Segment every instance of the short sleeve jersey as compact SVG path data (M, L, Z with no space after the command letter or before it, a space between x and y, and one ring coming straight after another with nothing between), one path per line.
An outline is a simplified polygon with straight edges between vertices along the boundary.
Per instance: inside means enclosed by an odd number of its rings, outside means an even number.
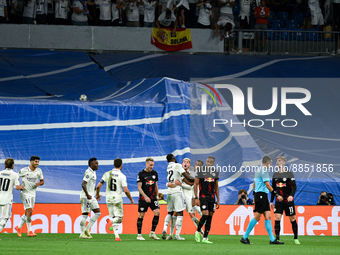
M11 170L13 169L6 169L0 172L0 205L11 204L13 201L13 190L14 186L20 185L19 180L19 175Z
M35 171L32 171L29 166L28 167L22 168L19 172L19 178L22 178L22 185L23 185L25 189L21 191L22 194L26 196L35 197L36 193L36 187L37 189L36 183L44 179L42 171L40 168L36 168Z
M216 193L215 186L215 181L219 179L219 175L217 171L208 171L204 170L205 168L204 166L203 169L200 173L198 173L196 178L198 178L200 179L199 186L199 193L200 199L207 199L211 201L211 202L215 202L215 197Z
M94 198L96 186L96 178L97 180L96 172L90 168L88 168L85 172L83 180L87 182L86 187L89 195L93 197L91 198ZM83 189L82 189L81 193L80 198L86 198L86 195Z
M284 202L288 202L287 199L290 195L295 196L292 193L293 188L292 181L295 181L295 178L293 173L289 171L285 171L281 173L279 172L275 172L272 179L272 185L275 189L278 195L282 196L284 200Z
M148 172L144 170L140 171L137 178L137 183L140 182L142 183L142 189L145 194L151 199L156 199L157 195L155 191L156 183L157 181L158 183L158 173L154 170ZM139 200L145 200L145 199L140 193L139 198Z
M118 203L123 201L122 194L122 187L127 187L127 183L126 176L118 169L112 169L112 170L105 173L102 177L100 181L102 184L106 183L106 202L109 203Z
M255 173L255 192L263 192L268 194L269 192L268 188L266 186L265 182L269 182L270 180L269 172L268 171L264 166L260 166Z
M167 27L171 25L171 23L176 21L176 16L172 13L170 18L168 19L166 16L166 12L163 12L158 18L160 24Z
M181 164L172 162L170 162L167 168L167 180L168 182L172 182L174 183L176 179L181 180L181 176L185 171ZM182 188L180 186L176 186L175 188L168 187L168 194L179 193L177 192L182 192Z

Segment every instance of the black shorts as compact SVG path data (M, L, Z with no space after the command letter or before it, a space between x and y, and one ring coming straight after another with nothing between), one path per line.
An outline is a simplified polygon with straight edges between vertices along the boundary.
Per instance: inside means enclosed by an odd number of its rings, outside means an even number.
M149 208L149 206L152 211L156 209L160 209L158 200L153 200L152 198L151 203L148 203L144 200L139 200L138 205L138 212L147 212L148 208Z
M266 211L270 211L270 207L268 199L268 194L267 194L263 192L257 192L254 197L255 203L255 205L254 212L263 213Z
M285 211L285 215L288 216L292 216L296 214L295 212L295 208L294 201L290 202L280 202L276 201L275 204L275 206L274 213L283 214L283 211Z
M201 211L206 210L210 211L211 212L215 212L216 203L213 200L204 198L200 198L200 205Z

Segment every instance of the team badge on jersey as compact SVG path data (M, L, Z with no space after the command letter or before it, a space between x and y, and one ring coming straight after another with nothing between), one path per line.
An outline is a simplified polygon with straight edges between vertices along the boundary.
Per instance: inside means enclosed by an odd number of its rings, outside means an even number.
M86 178L89 178L89 175L86 175Z
M279 183L277 183L277 187L282 188L282 187L286 187L286 184L281 182Z
M151 185L155 184L153 183L155 182L151 180L147 180L146 183L146 184Z
M157 177L154 175L151 177L154 179Z
M206 177L204 181L207 182L214 182L214 179L210 177Z
M287 179L288 178L283 178L284 183Z

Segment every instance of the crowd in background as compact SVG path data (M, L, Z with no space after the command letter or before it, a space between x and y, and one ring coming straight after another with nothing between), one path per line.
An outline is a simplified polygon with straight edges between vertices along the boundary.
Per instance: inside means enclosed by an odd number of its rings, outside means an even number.
M213 28L218 19L223 16L227 17L235 23L235 28L248 29L254 28L259 17L255 13L256 7L261 7L261 0L156 0L103 0L99 1L93 0L88 1L82 0L0 0L0 23L29 24L87 25L94 26L127 26L138 27L143 26L154 27L159 16L169 8L177 18L177 26L184 28ZM309 29L316 26L322 31L324 26L329 26L328 30L340 31L340 0L265 0L265 6L271 11L268 17L263 16L269 28L278 29L290 27Z

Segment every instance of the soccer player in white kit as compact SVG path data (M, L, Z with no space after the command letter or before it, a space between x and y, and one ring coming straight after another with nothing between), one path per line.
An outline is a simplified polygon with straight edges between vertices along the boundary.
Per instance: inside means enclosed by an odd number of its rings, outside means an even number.
M81 233L79 238L86 239L92 238L90 233L90 229L100 216L101 214L99 206L97 200L99 200L98 195L95 199L96 181L97 177L95 171L98 170L98 162L96 158L90 158L88 162L89 168L85 172L84 177L82 183L82 190L80 196L82 215L80 223ZM86 228L85 229L87 216L91 210L94 212Z
M174 240L185 240L185 238L180 237L181 227L182 229L183 216L183 212L185 208L184 199L182 190L181 186L174 184L175 180L179 180L183 177L190 181L194 181L194 178L189 175L184 169L181 164L177 163L175 156L172 154L168 154L166 158L169 164L167 170L167 179L168 183L167 184L168 188L167 195L167 207L168 213L164 221L164 226L162 234L162 239L172 240L172 236L166 237L167 229L171 219L175 222L176 220L176 234ZM175 211L177 214L177 220L173 214Z
M19 176L17 173L13 172L14 166L14 160L11 158L7 158L5 161L5 166L6 170L0 171L0 232L3 230L9 218L11 218L12 214L13 191L14 186L15 186L17 190L23 190L24 188L19 182Z
M119 225L122 221L123 217L123 208L122 187L127 197L130 199L132 205L135 202L132 198L127 186L127 182L126 177L121 171L123 164L122 159L118 158L114 160L114 169L111 170L105 173L104 174L101 179L97 186L96 190L96 194L100 201L100 190L103 184L106 183L106 202L108 209L110 218L114 218L112 220L106 219L109 224L109 228L111 231L113 227L115 237L115 241L121 241L118 231L119 229Z
M25 214L23 215L19 224L15 229L17 231L17 235L21 238L21 229L26 222L27 226L28 237L33 237L37 235L31 230L31 217L33 212L34 204L35 206L36 189L38 186L42 186L44 183L44 179L42 171L39 167L38 169L40 158L37 156L32 156L30 159L30 166L23 168L19 171L19 178L22 178L22 184L24 188L21 192L21 199L22 199L25 211Z

